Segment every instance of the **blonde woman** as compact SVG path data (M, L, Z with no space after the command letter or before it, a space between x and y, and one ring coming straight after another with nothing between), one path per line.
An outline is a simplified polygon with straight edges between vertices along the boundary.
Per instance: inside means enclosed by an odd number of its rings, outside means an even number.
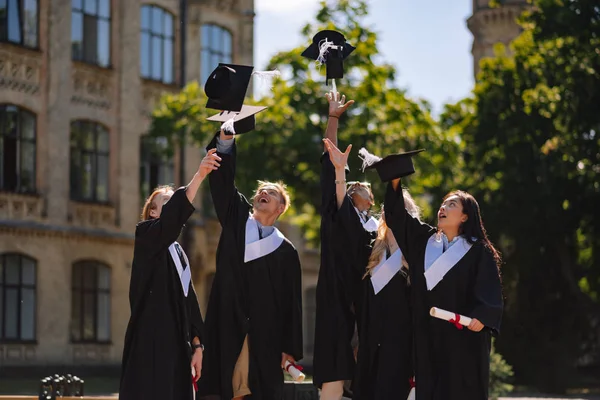
M192 204L201 183L211 171L217 169L219 159L215 150L211 150L202 161L197 172L188 185L175 190L167 186L158 188L149 196L143 208L142 219L136 227L129 295L131 314L126 333L122 362L119 398L123 400L189 400L193 399L192 380L196 381L200 378L202 370L203 347L202 340L203 322L192 281L189 261L182 248L176 241L184 225L195 209Z
M333 235L336 239L336 253L340 254L344 253L355 261L339 267L354 271L355 281L362 296L361 307L358 314L359 326L359 347L357 365L353 388L353 399L371 400L406 399L411 388L410 381L412 374L412 334L408 272L409 267L406 263L392 232L388 227L383 212L379 224L376 239L372 242L365 242L362 236L363 228L345 193L345 187L339 183L335 194L338 201L338 211L335 217ZM336 171L336 183L343 182L345 178L344 168L351 146L343 154L330 142L325 142ZM418 219L418 209L408 194L406 199L407 209Z

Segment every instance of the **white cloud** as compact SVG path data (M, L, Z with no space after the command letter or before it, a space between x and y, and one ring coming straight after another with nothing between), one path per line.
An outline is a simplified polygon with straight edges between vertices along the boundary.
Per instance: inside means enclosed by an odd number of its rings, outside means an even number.
M319 2L319 0L255 0L255 7L258 13L264 12L267 13L274 13L278 14L283 13L288 13L301 10L308 8L313 9Z

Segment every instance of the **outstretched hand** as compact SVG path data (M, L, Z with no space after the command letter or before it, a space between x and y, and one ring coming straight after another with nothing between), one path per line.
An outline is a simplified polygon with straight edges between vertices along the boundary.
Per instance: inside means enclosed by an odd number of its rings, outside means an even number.
M348 157L351 151L352 145L348 145L347 149L342 153L328 138L324 139L325 146L329 154L330 159L332 163L336 169L344 169L347 164Z
M331 91L326 94L326 98L329 103L329 116L337 117L338 119L353 103L354 105L354 100L350 100L346 102L345 94L340 97L340 93Z
M205 178L208 174L214 170L217 170L220 166L220 161L222 161L221 157L218 156L216 152L216 148L214 148L209 150L207 154L203 159L199 167L199 171L201 178Z

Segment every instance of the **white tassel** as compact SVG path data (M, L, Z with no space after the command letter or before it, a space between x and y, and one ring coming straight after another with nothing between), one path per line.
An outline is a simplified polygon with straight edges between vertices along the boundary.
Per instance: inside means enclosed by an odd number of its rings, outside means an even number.
M330 48L334 48L337 46L334 43L326 39L320 43L319 46L319 55L317 59L317 66L319 66L327 61L325 57L327 54Z
M363 172L368 167L381 160L383 158L381 158L370 153L369 153L364 147L359 150L359 158L363 159L362 170Z
M272 89L273 85L273 80L277 78L281 77L281 72L278 70L273 70L271 71L255 71L251 74L255 76L256 76L262 84L266 85L270 89Z
M335 79L332 79L332 91L335 97L335 99L336 99L340 100L337 95L338 94L336 84Z
M222 130L226 133L230 134L231 135L235 135L234 122L235 124L235 116L225 122L221 125L221 130Z

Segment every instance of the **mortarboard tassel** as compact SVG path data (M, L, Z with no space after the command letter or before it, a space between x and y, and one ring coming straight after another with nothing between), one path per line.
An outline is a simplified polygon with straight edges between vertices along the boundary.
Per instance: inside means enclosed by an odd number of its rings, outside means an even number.
M280 77L282 73L278 70L273 70L271 71L254 71L251 75L258 77L260 82L267 84L270 90L273 86L272 81L276 78Z
M330 48L334 48L336 47L332 41L328 41L326 38L319 46L319 55L317 58L317 66L319 66L327 61L325 57L328 52Z
M381 160L381 158L370 153L364 147L359 150L359 158L363 159L362 170L363 172L369 166Z
M225 122L221 125L221 130L222 130L226 133L230 134L231 135L235 135L234 122L235 124L235 116Z

